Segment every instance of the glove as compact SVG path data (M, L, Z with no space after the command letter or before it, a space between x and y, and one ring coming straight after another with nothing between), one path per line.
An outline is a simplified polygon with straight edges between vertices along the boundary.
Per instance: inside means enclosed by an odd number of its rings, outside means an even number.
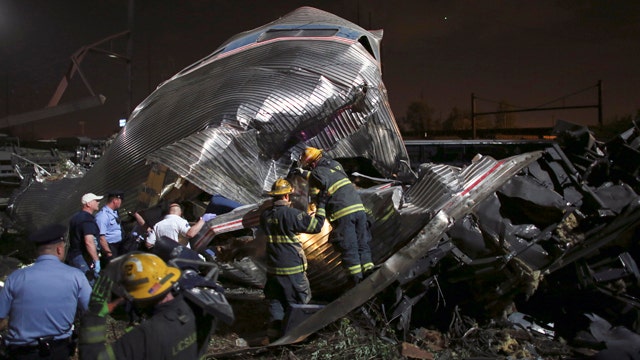
M307 214L312 214L316 212L317 211L317 207L316 204L312 203L309 203L307 209Z
M201 217L204 222L207 222L215 218L216 218L217 215L212 213L206 213Z
M304 170L302 168L298 167L291 169L290 173L289 174L293 176L303 176L303 174Z
M107 276L100 276L94 285L92 291L88 307L90 312L100 317L104 317L105 315L109 313L108 301L111 296L111 291L114 284L112 280Z
M317 207L320 208L324 208L327 202L329 197L327 192L325 191L321 191L316 195L316 199Z
M99 275L101 271L101 267L100 262L98 259L97 261L93 261L92 266L94 276L96 279Z

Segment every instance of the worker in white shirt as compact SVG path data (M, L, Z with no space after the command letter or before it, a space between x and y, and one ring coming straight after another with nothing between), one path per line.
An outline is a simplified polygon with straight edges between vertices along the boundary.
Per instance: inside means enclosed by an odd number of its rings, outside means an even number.
M145 244L147 248L151 249L155 244L156 240L164 236L190 248L189 239L197 235L205 223L217 216L214 214L205 213L195 224L190 225L188 221L182 217L182 207L176 203L171 203L169 207L167 215L160 221L154 225L153 230L149 232Z

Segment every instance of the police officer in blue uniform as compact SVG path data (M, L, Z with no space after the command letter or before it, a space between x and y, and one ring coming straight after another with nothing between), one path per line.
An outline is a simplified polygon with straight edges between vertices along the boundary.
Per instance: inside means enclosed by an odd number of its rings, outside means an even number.
M267 255L267 279L264 289L265 298L269 301L270 320L267 335L271 341L280 337L283 326L282 322L286 312L290 308L290 304L307 304L311 298L311 292L309 282L306 276L307 260L297 235L299 233L319 233L322 229L325 219L324 199L320 197L317 204L317 209L314 216L309 215L303 211L290 207L290 194L294 191L292 186L287 180L280 178L274 182L272 189L268 194L273 197L273 206L262 213L260 219L260 227L267 239L266 251Z
M117 211L121 206L125 192L119 191L113 191L108 194L106 205L102 207L95 217L98 226L100 231L100 237L99 242L104 259L105 265L112 259L120 255L120 247L122 243L123 237L121 225L121 220Z
M5 339L8 359L68 359L75 350L71 338L74 321L78 311L83 312L87 310L91 292L91 288L85 275L78 269L63 263L66 250L65 234L66 227L59 225L46 226L32 234L28 239L36 244L38 256L33 265L15 271L6 278L5 286L0 291L0 318L3 324L8 324L8 330Z

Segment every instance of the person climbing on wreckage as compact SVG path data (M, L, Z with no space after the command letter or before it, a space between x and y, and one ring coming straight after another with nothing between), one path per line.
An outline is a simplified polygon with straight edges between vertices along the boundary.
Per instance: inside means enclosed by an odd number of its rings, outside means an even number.
M300 157L300 168L294 168L291 174L300 176L308 180L310 195L314 196L321 192L326 192L327 198L326 208L327 218L333 228L329 236L329 241L337 247L342 256L342 263L348 272L351 283L353 287L372 271L374 265L372 261L370 246L371 235L364 206L360 197L340 163L323 154L323 150L312 147L306 147Z
M269 300L269 311L270 315L267 336L270 342L282 336L283 322L286 312L291 308L291 304L307 304L311 298L310 284L306 275L307 260L297 235L299 233L319 233L324 225L325 215L325 198L320 194L315 215L309 215L305 212L291 207L290 196L294 191L293 187L287 180L280 178L273 183L271 191L267 193L273 198L273 206L264 210L260 217L260 228L266 236L267 272L267 279L264 289L265 298Z
M188 290L200 286L215 288L217 285L203 278L186 277L181 269L168 265L158 256L150 253L134 252L114 260L106 270L106 275L100 276L93 288L89 304L89 310L81 319L79 349L80 359L181 359L189 360L201 358L207 351L209 340L215 328L216 312L233 321L233 314L231 308L221 294L210 306L216 310L212 312L189 295L204 293L201 288L193 293ZM106 316L122 301L122 297L110 302L112 295L112 288L117 294L132 300L134 304L150 313L150 317L111 344L106 344L107 336ZM211 292L206 299L211 303ZM112 279L117 278L117 284Z

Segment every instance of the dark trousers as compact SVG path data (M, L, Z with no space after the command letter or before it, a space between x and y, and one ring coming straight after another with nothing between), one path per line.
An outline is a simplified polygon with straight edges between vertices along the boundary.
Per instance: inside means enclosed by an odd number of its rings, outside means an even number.
M109 243L109 248L111 251L112 255L110 256L102 256L101 259L101 267L104 269L109 264L111 260L121 255L121 247L122 241L114 243ZM102 254L105 255L105 253Z
M329 236L329 241L333 243L341 253L343 266L345 267L351 276L361 278L362 272L368 270L373 267L370 247L369 245L371 237L366 215L365 211L359 211L344 216L331 222L333 228ZM364 270L362 266L368 266Z
M269 302L270 321L284 320L286 311L290 308L290 304L305 304L309 302L311 298L311 292L309 283L305 272L289 275L278 275L268 274L264 290L265 297Z

